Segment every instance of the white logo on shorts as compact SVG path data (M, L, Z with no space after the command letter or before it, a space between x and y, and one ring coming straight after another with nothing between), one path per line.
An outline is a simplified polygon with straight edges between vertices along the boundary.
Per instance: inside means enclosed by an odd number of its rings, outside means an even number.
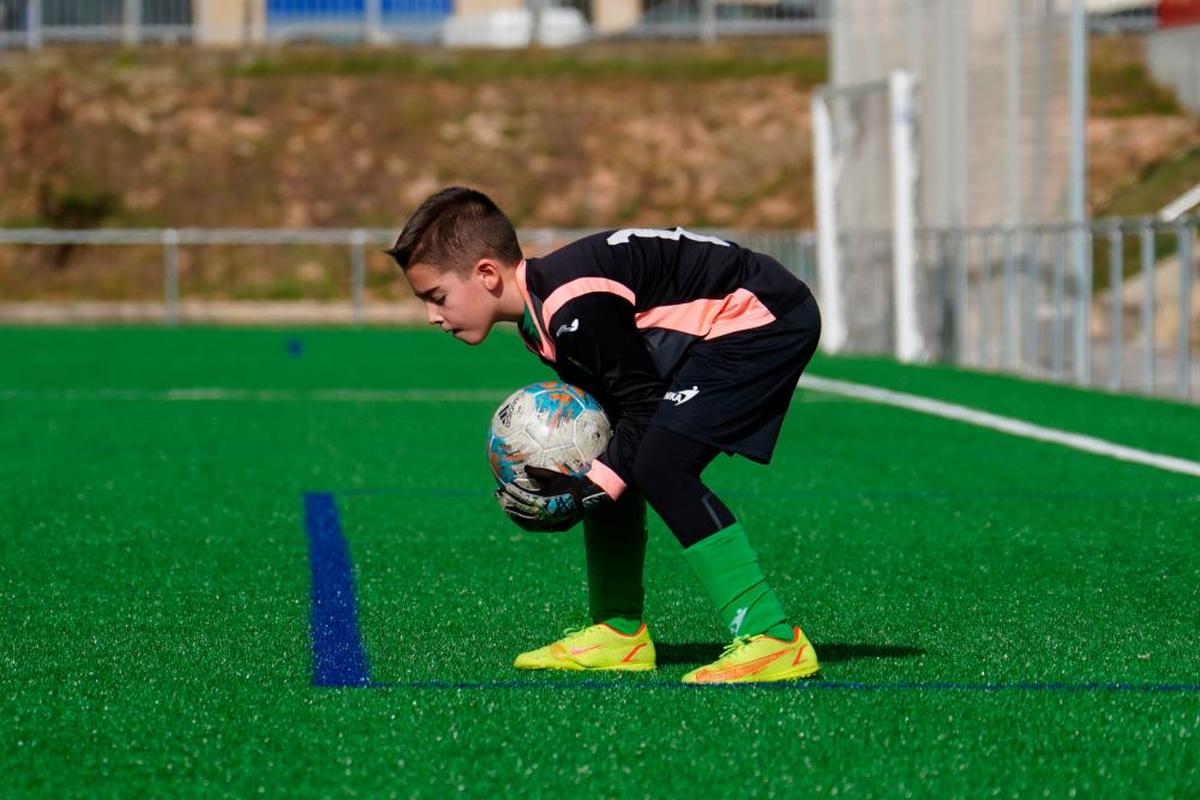
M680 405L688 401L697 395L699 392L698 386L694 386L690 389L683 390L676 392L668 391L664 396L664 400L673 401L676 406Z
M556 339L564 333L573 333L577 331L579 327L579 321L576 317L568 324L561 325L557 330L555 334Z

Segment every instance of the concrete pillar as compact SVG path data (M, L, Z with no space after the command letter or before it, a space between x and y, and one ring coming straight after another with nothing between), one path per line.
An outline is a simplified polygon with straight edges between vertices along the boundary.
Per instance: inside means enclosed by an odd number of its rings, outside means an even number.
M266 0L198 0L194 3L197 41L203 46L232 47L260 44L266 40Z
M593 30L600 35L618 33L627 30L636 24L643 11L642 0L591 0L591 17Z
M123 0L123 29L122 38L124 46L133 47L140 43L141 39L143 11L141 0Z
M526 0L456 0L453 4L455 16L470 16L500 10L523 9L527 7Z

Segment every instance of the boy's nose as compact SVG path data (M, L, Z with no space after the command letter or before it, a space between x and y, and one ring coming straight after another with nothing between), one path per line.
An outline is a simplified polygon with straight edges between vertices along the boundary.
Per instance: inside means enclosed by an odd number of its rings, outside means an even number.
M430 325L439 325L444 320L438 312L435 306L428 304L426 305L427 319Z

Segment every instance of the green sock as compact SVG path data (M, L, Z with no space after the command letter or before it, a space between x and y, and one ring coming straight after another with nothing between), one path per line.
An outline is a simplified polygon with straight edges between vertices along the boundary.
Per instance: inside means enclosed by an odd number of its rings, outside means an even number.
M735 523L684 550L684 556L717 607L722 620L733 636L750 636L760 634L790 640L793 632L787 617L775 595L766 582L756 556L740 523Z
M644 601L643 570L647 538L645 501L635 492L627 491L616 503L589 514L584 521L584 535L589 593L589 608L593 623L604 623L626 635L633 635L641 627Z
M630 636L635 635L642 625L642 620L638 618L615 616L600 620L599 621L625 635Z

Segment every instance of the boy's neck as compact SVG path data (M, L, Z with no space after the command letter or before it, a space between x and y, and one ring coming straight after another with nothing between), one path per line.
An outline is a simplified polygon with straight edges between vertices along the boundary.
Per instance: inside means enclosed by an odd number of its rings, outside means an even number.
M497 320L520 323L525 311L525 305L524 298L519 288L517 274L517 267L513 267L511 270L507 270L498 309Z

